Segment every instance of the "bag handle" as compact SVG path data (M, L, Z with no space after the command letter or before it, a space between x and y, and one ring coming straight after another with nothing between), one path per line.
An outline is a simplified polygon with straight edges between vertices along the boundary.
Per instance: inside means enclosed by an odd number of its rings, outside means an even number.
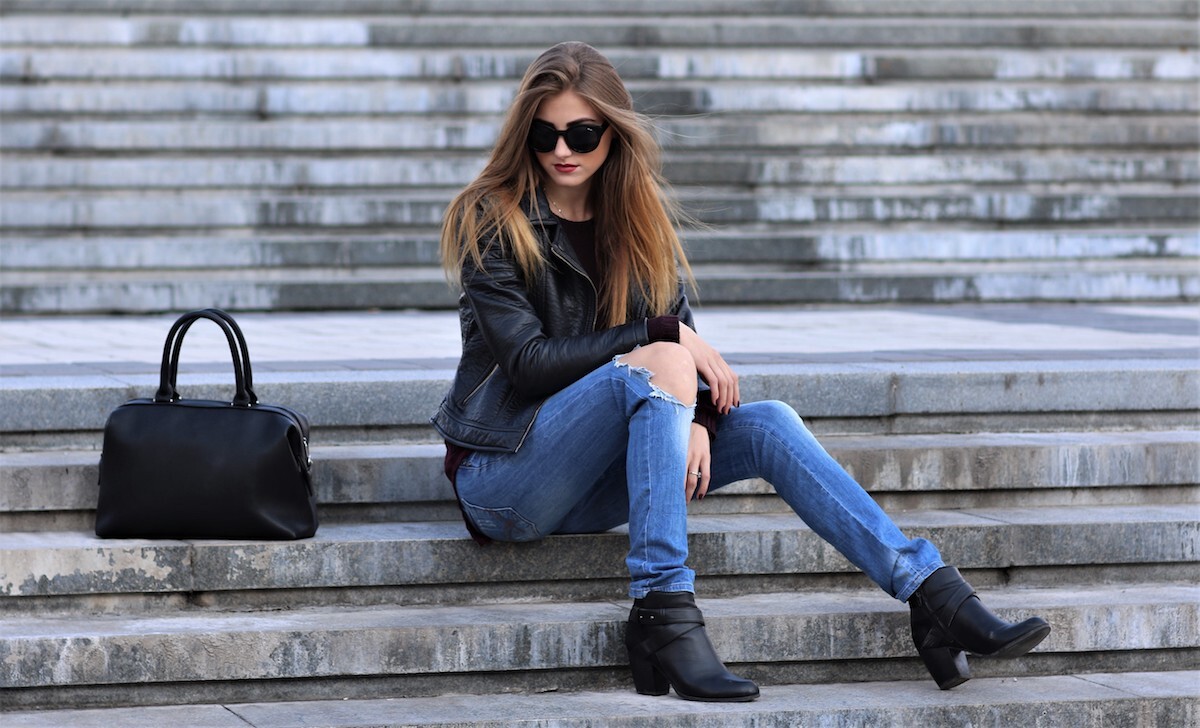
M232 330L239 344L242 368L244 375L245 387L252 404L257 404L258 398L253 388L251 363L245 338L240 327L230 314L220 309L214 308L208 308L207 310L222 318Z
M257 397L248 389L245 374L246 346L239 330L230 325L229 316L223 312L216 313L214 308L189 312L183 315L175 322L167 336L164 348L160 376L160 386L154 397L154 402L172 402L180 399L176 386L179 356L185 334L194 322L202 318L210 320L217 324L225 335L228 343L233 364L235 379L235 395L231 405L249 407L257 402Z
M223 310L215 308L208 308L203 310L218 316L231 328L239 346L240 354L240 367L243 372L246 391L249 397L250 405L258 404L259 399L253 387L251 365L245 338L239 326L232 316ZM177 371L182 343L182 332L186 332L191 323L184 326L175 344L172 357L173 362L170 379L173 384L177 380ZM235 354L233 366L238 367L238 360Z

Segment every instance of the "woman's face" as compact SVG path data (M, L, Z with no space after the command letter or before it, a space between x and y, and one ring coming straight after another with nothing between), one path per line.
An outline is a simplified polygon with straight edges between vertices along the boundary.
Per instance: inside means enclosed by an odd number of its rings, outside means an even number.
M544 174L547 188L563 190L570 189L575 193L587 193L593 175L602 167L610 151L612 131L606 128L601 135L599 144L594 150L585 153L577 152L569 146L565 137L558 136L554 149L547 152L534 152ZM592 105L572 90L567 90L542 101L535 113L535 121L545 122L558 131L564 131L574 125L585 124L598 127L606 122Z

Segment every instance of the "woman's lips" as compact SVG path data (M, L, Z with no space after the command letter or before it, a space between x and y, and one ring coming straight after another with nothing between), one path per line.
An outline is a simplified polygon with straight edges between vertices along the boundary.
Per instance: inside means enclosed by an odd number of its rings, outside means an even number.
M573 171L578 168L578 165L554 164L556 170L561 173L569 173Z

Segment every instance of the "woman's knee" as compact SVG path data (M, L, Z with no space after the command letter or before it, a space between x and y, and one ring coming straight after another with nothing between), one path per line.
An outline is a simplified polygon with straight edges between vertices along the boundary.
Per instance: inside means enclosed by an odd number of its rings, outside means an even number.
M620 363L645 369L650 373L650 381L656 386L686 404L694 403L697 387L697 377L694 359L686 348L673 342L655 342L641 347L620 358Z
M785 435L789 433L798 434L802 433L808 434L807 428L802 419L792 406L779 400L763 400L745 404L734 411L742 421L761 431Z

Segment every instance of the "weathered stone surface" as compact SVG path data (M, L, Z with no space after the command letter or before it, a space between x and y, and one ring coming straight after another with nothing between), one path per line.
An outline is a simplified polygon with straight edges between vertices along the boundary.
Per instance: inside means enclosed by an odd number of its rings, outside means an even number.
M623 559L629 543L622 529L595 535L564 535L533 543L493 544L481 552L459 522L325 524L312 539L290 542L224 541L175 542L104 540L80 533L0 534L0 584L8 596L386 586L628 578ZM1195 562L1200 539L1200 525L1195 510L1168 505L918 511L895 514L895 521L910 535L930 538L951 562L967 568ZM854 567L792 514L727 514L689 518L690 563L702 576L777 575L854 572Z
M303 196L265 191L231 196L223 191L210 191L183 198L171 193L147 192L136 197L63 194L47 197L35 192L6 193L0 205L0 226L17 230L183 229L201 227L279 229L341 227L376 229L387 226L438 226L451 194L420 192L333 196ZM884 194L829 193L769 195L761 194L698 195L682 199L685 208L698 219L709 224L880 222L936 220L945 222L1002 221L1032 224L1149 221L1181 224L1197 220L1196 191L1149 193L1107 191L1083 194L978 191L942 194L887 190Z
M427 84L362 82L351 88L304 86L235 87L198 83L188 87L144 88L137 85L106 85L98 88L62 83L51 88L12 86L0 87L0 112L25 115L164 115L200 111L227 116L259 115L267 117L338 114L369 115L419 113L432 114L502 114L510 104L515 90L512 82L479 81L467 86L441 80ZM1032 85L982 91L968 85L958 89L879 87L870 88L810 86L783 90L769 86L707 84L704 88L639 89L635 82L629 82L639 111L650 114L741 113L854 113L917 112L932 113L1013 112L1194 113L1200 105L1200 98L1188 87L1159 89L1137 86L1100 89L1070 86L1050 89Z
M954 490L981 491L1048 489L1100 489L1113 486L1193 485L1200 470L1200 432L1186 431L1097 433L1081 432L946 435L836 436L822 438L822 445L871 493ZM440 445L349 445L314 448L314 480L319 504L326 506L384 503L452 502L453 496L443 471L444 448ZM97 499L97 451L0 453L0 512L30 512L93 509ZM730 493L772 493L769 485L760 481L733 486L711 493L718 499ZM1086 495L1076 494L1076 502L1087 506Z
M346 728L396 726L473 726L495 728L517 720L532 726L591 727L598 720L612 726L643 726L647 720L672 728L774 727L819 726L838 728L867 725L900 728L916 725L944 728L993 723L1000 720L1100 728L1114 719L1131 728L1158 728L1174 719L1192 721L1197 712L1194 696L1195 671L1038 677L975 679L968 689L938 695L933 702L928 681L765 686L760 700L750 703L700 703L637 695L631 690L473 696L451 695L432 698L340 700L97 710L18 712L5 715L13 728L107 728L115 723L130 728L154 728L178 722L209 728L252 725L261 728L304 728L316 724Z
M656 79L787 79L791 80L948 79L1031 80L1035 79L1182 80L1197 77L1197 58L1169 51L1049 51L1028 55L980 48L969 54L941 53L934 55L900 51L812 51L739 49L733 53L711 48L674 50L656 49L611 49L607 54L625 80ZM46 48L0 51L0 77L27 83L106 78L205 80L374 80L385 78L519 79L536 54L525 50L494 49L487 52L342 48L333 53L289 48L195 49L185 55L171 48L135 48L119 54L87 48Z
M692 0L688 2L662 2L650 7L639 0L613 0L605 6L579 6L578 15L646 15L653 16L754 14L758 16L819 14L834 17L940 16L970 18L1010 15L1058 18L1080 17L1091 20L1098 17L1187 18L1197 16L1197 7L1187 0L1144 0L1135 6L1116 0L1008 0L1002 9L965 0L896 0L883 7L872 0L796 0L784 4L774 0ZM487 0L441 0L434 6L418 0L9 0L5 8L14 13L112 12L130 14L259 15L265 13L387 15L418 12L433 15L483 15L502 18L509 15L530 16L546 9L541 0L510 0L500 7Z
M1009 46L1013 47L1074 46L1144 47L1150 45L1195 47L1197 41L1195 29L1185 24L1160 23L1132 26L1121 23L1075 23L1048 19L1033 23L1023 19L994 18L987 24L919 17L906 23L859 21L796 17L786 19L751 16L737 23L718 22L708 17L680 17L667 24L656 19L559 17L531 12L529 20L517 17L500 24L489 18L390 17L365 19L296 18L264 20L256 18L219 20L196 17L166 21L148 17L71 19L49 25L37 17L15 16L6 22L0 40L6 45L53 45L226 47L301 45L339 47L453 47L467 36L483 46L545 45L545 39L571 36L598 46L742 46L767 45L804 46Z
M738 366L744 400L778 399L792 404L807 417L874 417L901 414L1195 410L1200 404L1200 375L1191 359L1144 360L890 362L886 363L750 364ZM451 370L429 369L319 370L261 373L254 381L263 402L284 402L309 416L316 427L387 425L426 425L448 388ZM111 411L129 399L153 395L159 377L149 374L113 374L105 377L8 377L0 391L0 432L101 430ZM232 389L231 374L216 371L193 374L183 397L228 401Z
M95 618L84 621L13 618L0 627L0 664L7 665L6 688L110 682L122 683L420 673L568 669L626 664L622 633L626 604L537 604L537 620L529 620L530 605L382 608L369 610L317 609L251 614L205 614ZM707 628L720 655L729 663L750 663L907 657L912 651L906 608L877 593L767 594L703 601ZM1008 620L1041 613L1057 628L1037 650L1043 653L1185 648L1200 645L1200 611L1197 588L1154 585L1135 592L1111 587L1047 590L997 590L987 595L988 603Z
M0 596L10 597L79 593L190 591L193 587L193 569L190 544L178 541L100 540L90 534L69 533L3 533L0 538Z
M839 150L848 147L910 151L934 147L960 150L1020 147L1140 147L1163 148L1196 146L1200 132L1188 118L1175 115L1141 115L1133 117L1065 117L1051 127L1022 115L1012 117L938 114L936 118L880 119L870 115L774 114L748 128L745 120L662 118L656 128L666 149L762 148ZM481 153L494 144L500 124L488 115L430 123L426 120L399 118L377 121L355 117L343 118L272 119L254 122L232 119L162 121L149 119L79 121L71 118L30 121L10 117L0 131L0 144L7 149L52 152L78 151L135 153L168 150L236 150L312 152L335 149L353 153L382 148L409 151L473 149Z
M684 241L692 264L719 262L746 263L803 264L824 270L856 263L907 263L919 261L970 262L983 266L999 261L1126 259L1167 259L1178 262L1200 256L1200 234L1193 231L1163 231L1152 234L1099 231L1063 233L1054 231L932 232L916 234L894 231L853 234L721 230L688 232ZM7 270L74 270L81 266L97 270L144 268L179 270L210 268L321 268L347 264L353 266L437 266L439 261L435 234L415 232L391 235L370 233L321 236L282 233L217 239L186 236L94 236L82 240L67 236L40 238L8 237L0 241L0 252Z
M987 10L955 2L919 5L886 17L868 3L754 3L730 11L727 1L649 11L622 1L605 12L582 10L567 18L467 2L386 12L364 0L330 18L306 6L292 13L223 4L198 6L94 5L83 1L30 8L18 2L1 33L0 106L8 112L0 142L9 154L0 222L23 236L73 238L72 243L47 245L48 269L81 271L75 279L6 279L0 311L159 311L202 305L255 309L452 306L454 300L422 274L387 270L387 281L360 275L364 265L433 267L429 246L315 245L240 249L225 233L384 230L430 234L450 193L471 178L491 146L531 48L564 28L610 52L642 110L653 113L668 155L666 171L694 216L744 238L771 228L914 227L914 236L1006 226L1052 226L1033 247L1046 250L1063 229L1134 225L1149 233L1196 223L1196 77L1194 8L1184 3L1140 3L1137 9L1028 2ZM934 272L791 279L789 267L845 260L838 254L776 248L740 259L769 261L775 269L761 278L700 277L703 295L713 302L1196 299L1195 272L1142 270L1083 274L1063 262L1042 274L940 276ZM220 238L211 257L126 238L115 252L79 241L97 233ZM311 267L295 284L239 280L237 274L163 275L156 257L171 271L211 270L222 265ZM95 278L93 266L121 267L116 259L152 273ZM458 48L463 35L484 44L486 51ZM193 192L196 187L233 191L234 197Z
M1192 156L1126 154L1105 158L1092 154L1032 160L1018 156L979 158L975 155L947 156L824 157L780 160L775 154L738 154L677 154L666 158L665 173L676 185L730 184L743 185L803 185L964 184L1106 183L1153 182L1192 184L1200 181L1200 166ZM0 188L13 190L63 188L105 190L121 188L176 189L244 187L342 191L346 189L464 187L479 173L485 160L475 151L454 157L351 160L343 158L297 159L192 158L11 160L0 169Z

